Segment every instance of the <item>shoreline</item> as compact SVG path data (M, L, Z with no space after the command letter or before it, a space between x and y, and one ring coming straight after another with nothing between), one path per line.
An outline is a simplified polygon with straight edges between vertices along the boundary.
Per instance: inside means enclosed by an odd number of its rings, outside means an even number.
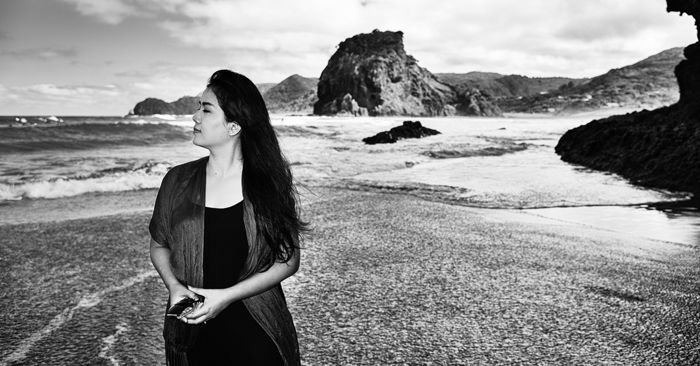
M403 196L421 201L451 205L479 210L528 213L556 220L565 218L572 224L586 225L603 230L615 231L647 239L654 239L694 246L700 236L700 228L697 223L700 218L700 205L697 198L660 201L612 204L608 203L520 207L495 202L491 204L459 197L461 190L455 191L453 187L418 184L396 187L390 184L369 184L344 180L340 181L317 181L297 182L302 207L324 199L320 192L331 190L349 194L373 193L387 195ZM117 215L151 214L158 188L113 192L94 192L75 196L47 199L25 199L0 203L0 227L33 223L37 224L82 219L99 219Z
M34 222L43 222L96 217L118 214L138 213L152 210L158 188L145 188L134 190L98 192L89 192L71 196L52 198L25 198L18 200L0 201L0 222L0 226ZM385 194L407 195L428 201L479 209L506 210L532 210L554 208L613 207L642 207L646 206L663 211L691 211L700 210L700 197L694 197L693 193L652 188L652 189L675 197L667 200L612 204L607 203L587 204L521 206L489 204L478 201L472 203L452 196L447 190L469 191L465 188L421 183L405 183L400 186L395 186L394 182L369 182L344 178L318 181L299 181L297 185L301 196L305 195L301 188L308 191L314 190L333 189L363 192L373 192ZM73 210L65 211L65 207L72 207L83 211ZM307 193L309 197L314 193Z

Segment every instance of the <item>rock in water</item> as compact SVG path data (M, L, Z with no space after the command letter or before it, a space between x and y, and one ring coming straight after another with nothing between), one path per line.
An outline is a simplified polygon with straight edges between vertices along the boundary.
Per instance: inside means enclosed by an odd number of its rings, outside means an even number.
M440 82L433 74L418 65L416 59L405 53L402 32L380 31L376 30L368 34L358 34L340 43L337 51L333 54L321 75L318 85L318 100L314 105L314 114L329 114L346 113L356 115L368 114L374 116L399 115L432 116L441 116L457 114L470 115L500 115L500 110L485 96L478 92L460 93L450 86Z
M686 47L685 52L686 60L681 61L675 69L681 96L676 104L651 111L641 111L594 121L566 132L560 140L555 149L563 160L597 169L615 172L642 185L691 192L696 195L700 193L700 41ZM697 27L700 14L700 0L667 0L668 11L678 11L687 13L695 17ZM698 38L700 40L700 28Z
M402 125L392 128L388 131L381 132L371 137L364 138L362 141L367 144L390 143L394 143L400 139L411 138L419 138L432 135L441 134L436 130L424 127L422 125L419 121L404 121Z

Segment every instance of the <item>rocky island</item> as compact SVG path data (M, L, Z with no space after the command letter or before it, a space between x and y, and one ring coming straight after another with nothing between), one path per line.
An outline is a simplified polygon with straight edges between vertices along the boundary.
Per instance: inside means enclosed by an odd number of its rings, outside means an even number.
M136 104L132 111L129 112L129 115L143 115L166 114L184 115L193 114L198 107L198 98L189 96L184 96L173 102L169 103L157 98L148 98Z
M400 30L396 32L375 30L370 33L356 35L341 42L320 76L317 89L318 100L314 105L314 114L329 115L344 113L355 115L385 116L390 115L423 116L475 115L482 116L493 116L502 114L500 109L492 103L489 96L476 89L457 90L451 86L441 82L426 69L419 66L417 60L405 52L403 42L403 34Z
M683 49L685 57L675 68L681 98L675 104L650 111L645 110L596 120L566 132L562 137L555 149L564 161L584 165L593 169L609 171L620 174L636 183L647 186L691 192L697 197L700 192L700 42L696 42ZM667 0L667 10L689 14L696 19L696 27L700 26L700 0ZM698 40L700 41L700 29L698 29Z

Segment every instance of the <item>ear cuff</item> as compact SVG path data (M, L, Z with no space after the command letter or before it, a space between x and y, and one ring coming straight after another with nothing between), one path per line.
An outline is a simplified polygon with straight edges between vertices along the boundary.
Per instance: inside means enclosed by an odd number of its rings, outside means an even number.
M229 136L233 136L237 134L241 129L240 125L234 122L227 127Z

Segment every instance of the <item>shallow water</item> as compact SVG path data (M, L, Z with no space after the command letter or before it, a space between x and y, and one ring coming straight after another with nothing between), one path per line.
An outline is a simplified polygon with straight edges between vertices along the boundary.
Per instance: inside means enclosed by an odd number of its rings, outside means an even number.
M696 208L691 206L667 208L657 208L652 205L642 205L638 206L596 206L584 207L527 209L522 211L535 215L566 222L571 222L628 234L633 237L648 238L657 240L696 246L700 243L700 211Z

